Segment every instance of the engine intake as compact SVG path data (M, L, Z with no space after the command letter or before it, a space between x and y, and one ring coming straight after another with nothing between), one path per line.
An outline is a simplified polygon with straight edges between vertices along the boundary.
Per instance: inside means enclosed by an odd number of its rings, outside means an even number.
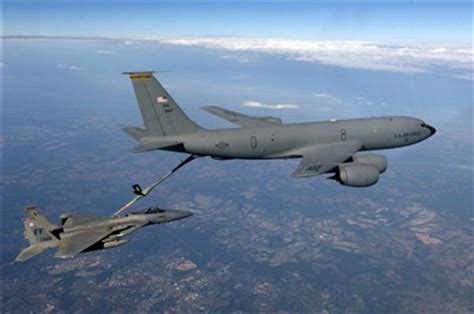
M344 164L339 167L335 175L331 178L346 186L359 187L367 187L373 185L378 182L379 176L379 172L378 168L374 165L370 164L348 163L349 164Z

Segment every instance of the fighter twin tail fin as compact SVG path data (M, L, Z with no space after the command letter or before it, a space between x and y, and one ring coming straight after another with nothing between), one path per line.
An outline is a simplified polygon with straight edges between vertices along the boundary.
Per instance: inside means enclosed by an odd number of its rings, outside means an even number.
M59 240L56 232L62 228L54 224L46 217L40 214L35 206L28 206L26 209L29 214L29 216L23 219L24 229L25 227L24 236L29 241L30 246L22 250L15 260L18 261L23 261L28 259L41 253L48 248L50 248L58 246Z

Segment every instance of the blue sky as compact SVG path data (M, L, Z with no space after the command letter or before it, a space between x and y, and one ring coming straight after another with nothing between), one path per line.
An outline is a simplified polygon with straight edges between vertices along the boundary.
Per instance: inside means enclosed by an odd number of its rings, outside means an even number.
M472 5L468 3L460 4L433 4L425 3L409 4L339 3L299 4L239 3L222 4L162 3L125 3L79 4L69 0L67 4L49 3L37 4L20 1L4 4L4 35L22 34L49 35L106 36L141 35L172 36L241 36L331 40L370 40L394 42L399 40L422 41L471 41L472 33Z
M410 99L414 104L429 103L437 108L436 112L440 117L450 110L446 104L455 104L465 112L472 104L473 65L472 60L472 4L400 3L396 4L364 3L309 4L229 3L225 4L161 3L97 3L79 4L73 1L61 4L48 2L40 4L21 2L7 4L4 9L4 35L84 36L113 37L119 40L105 41L102 47L89 51L74 50L68 41L52 45L47 41L47 53L54 61L53 68L86 73L94 68L92 55L97 54L105 60L117 59L113 75L126 70L170 69L180 71L180 77L196 69L197 75L189 89L205 74L211 87L217 83L213 77L230 65L235 72L229 75L229 83L221 87L228 92L230 87L242 84L242 90L234 90L231 94L245 94L247 86L263 81L259 96L274 76L283 76L278 90L288 89L285 65L291 65L290 73L296 73L299 79L297 86L307 86L308 98L301 102L326 102L329 108L328 115L339 106L340 112L349 113L353 108L344 104L367 103L371 114L383 114L391 110L395 113L414 114ZM278 98L273 90L270 97L250 97L237 102L251 101L263 108L292 103L293 99L285 99L284 94ZM4 58L1 65L7 75L12 69L17 49L5 42ZM381 77L391 84L382 88L383 92L394 91L391 95L375 95L378 88L373 87ZM63 53L76 55L76 59L60 60ZM388 100L395 100L404 107L392 107ZM431 97L438 88L443 91L442 96ZM146 63L140 62L146 52L150 57ZM26 47L39 48L33 44L20 41ZM131 49L135 52L125 59L125 52ZM399 97L401 90L412 97ZM55 57L52 46L58 48L59 55ZM261 78L257 73L272 74ZM203 62L209 55L213 61ZM417 106L422 114L425 106ZM126 60L131 62L128 67L124 67Z

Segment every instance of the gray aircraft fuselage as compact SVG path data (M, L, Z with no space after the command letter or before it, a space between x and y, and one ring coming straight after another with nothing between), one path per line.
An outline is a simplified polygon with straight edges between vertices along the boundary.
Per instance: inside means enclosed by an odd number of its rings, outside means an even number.
M408 117L395 116L391 117L370 118L343 120L335 120L319 122L287 124L242 128L236 128L217 130L200 130L195 133L180 135L141 138L142 143L152 143L156 141L166 141L183 143L183 149L178 150L192 154L227 159L237 158L242 159L267 159L301 157L301 149L317 145L341 142L362 142L362 151L385 149L401 147L411 145L422 141L435 133L436 130L419 119Z
M72 224L71 227L64 226L61 235L63 237L73 234L79 231L99 229L107 229L120 231L120 234L114 234L114 236L123 236L131 233L139 228L150 225L155 224L167 223L173 221L183 219L192 215L192 212L172 210L163 210L158 212L152 212L148 213L144 212L133 212L125 216L111 217L91 217L90 220L83 220L78 224ZM62 218L68 217L63 214ZM139 226L138 228L134 226Z

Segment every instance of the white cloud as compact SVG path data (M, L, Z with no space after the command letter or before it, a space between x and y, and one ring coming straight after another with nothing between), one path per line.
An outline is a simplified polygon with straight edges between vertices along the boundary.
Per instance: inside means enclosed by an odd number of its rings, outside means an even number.
M284 55L293 60L304 62L313 62L344 67L373 70L408 73L439 71L460 79L472 80L473 68L473 49L470 42L463 43L445 42L441 44L421 42L401 43L390 44L355 40L308 40L265 38L233 37L187 37L167 38L151 35L143 36L102 37L103 40L118 41L129 46L138 42L154 42L165 44L188 46L198 46L213 49L224 50L234 52L255 52ZM240 62L255 62L255 56L249 57L236 56L229 54L221 55L222 59L232 60ZM42 38L58 38L49 36L39 36ZM34 38L38 36L31 36L27 38ZM71 39L78 39L78 37L71 37ZM80 39L87 39L87 37L80 37Z
M85 68L73 65L68 65L58 64L57 67L61 69L69 70L74 71L83 71L87 70Z
M251 75L242 73L238 74L236 74L231 76L230 78L234 80L245 80L251 78Z
M232 51L252 51L287 55L292 59L304 62L315 62L353 68L410 73L431 71L435 68L463 69L472 72L472 62L473 50L467 45L449 45L445 44L440 47L434 44L416 43L401 45L389 45L365 41L330 41L259 38L221 37L186 37L182 38L155 39L162 43L186 46L200 46L215 49L222 49Z
M245 101L242 105L246 107L258 108L275 109L279 110L282 109L294 109L299 108L299 105L293 104L278 104L272 105L266 104L256 101Z
M241 56L233 55L223 55L218 57L220 58L220 59L233 61L241 63L248 63L255 62L255 59L245 57Z
M6 67L7 65L5 63L1 62L0 63L0 68Z
M99 54L106 55L115 54L116 52L117 51L107 50L97 50L96 53Z
M329 102L336 103L341 103L341 101L338 97L323 93L314 93L313 96L316 97L323 99L324 99Z
M467 80L474 81L474 77L472 72L471 74L462 74L454 75L453 77L464 80Z

